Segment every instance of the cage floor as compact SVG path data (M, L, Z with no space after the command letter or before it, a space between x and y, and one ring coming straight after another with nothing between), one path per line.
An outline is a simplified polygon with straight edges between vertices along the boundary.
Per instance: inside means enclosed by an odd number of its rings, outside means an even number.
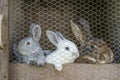
M120 1L118 0L56 0L58 1L54 0L12 0L10 1L9 2L9 24L10 32L9 30L10 42L10 62L15 61L16 59L13 54L12 45L15 43L20 41L20 40L28 35L28 29L31 24L32 23L36 23L41 25L42 29L42 35L40 41L40 45L41 45L43 49L55 49L55 48L49 41L46 36L45 32L47 29L51 29L55 31L59 31L68 39L74 42L78 45L78 48L80 46L79 42L76 40L71 30L70 24L70 20L73 19L80 18L84 18L89 21L91 30L94 37L104 39L102 40L106 41L113 51L115 55L115 59L114 62L119 64L120 60L120 17Z

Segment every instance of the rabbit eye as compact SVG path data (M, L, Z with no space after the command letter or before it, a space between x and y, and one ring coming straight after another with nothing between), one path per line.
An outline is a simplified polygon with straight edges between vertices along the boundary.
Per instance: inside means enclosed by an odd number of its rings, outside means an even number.
M30 45L30 41L29 43L28 41L26 45Z
M69 50L69 47L64 48L67 50Z
M96 45L93 45L89 46L93 49L98 47Z
M92 45L89 47L94 48L94 46Z

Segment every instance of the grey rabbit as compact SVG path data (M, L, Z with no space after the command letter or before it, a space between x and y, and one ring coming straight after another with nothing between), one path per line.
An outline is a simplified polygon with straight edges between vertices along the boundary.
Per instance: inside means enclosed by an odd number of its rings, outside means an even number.
M71 19L71 24L72 30L77 40L80 42L81 46L80 45L81 56L78 57L80 58L77 58L75 62L78 63L87 63L100 64L111 63L113 61L113 57L114 57L113 53L111 49L107 44L106 42L100 39L96 38L94 38L90 31L90 29L88 21L84 20L86 19L80 18L78 21L77 19L74 23Z
M24 58L22 54L19 53L18 48L18 43L14 43L12 46L13 51L13 55L14 55L16 60L11 63L25 63L23 58ZM43 50L45 56L49 55L52 51L48 50Z
M40 25L31 24L29 32L29 36L22 39L18 44L18 47L16 44L12 47L14 47L14 51L16 55L20 62L23 62L29 64L38 64L36 65L40 66L44 65L45 61L45 56L43 51L40 45L39 44L39 40L41 36L41 29ZM16 52L15 50L16 48Z
M15 43L12 45L13 55L14 56L16 60L14 61L11 62L13 63L24 63L22 54L19 53L18 48L18 43Z

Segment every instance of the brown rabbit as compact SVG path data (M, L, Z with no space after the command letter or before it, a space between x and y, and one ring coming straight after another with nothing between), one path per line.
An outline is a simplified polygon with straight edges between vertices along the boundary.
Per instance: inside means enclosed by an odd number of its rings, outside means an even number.
M90 31L89 23L84 19L82 17L81 19L76 21L76 23L74 23L71 19L71 24L72 30L76 38L80 43L81 44L80 49L81 56L80 54L79 58L77 58L75 62L78 63L87 63L100 64L111 63L113 60L113 56L114 56L112 51L104 41L100 39L96 38L93 37Z

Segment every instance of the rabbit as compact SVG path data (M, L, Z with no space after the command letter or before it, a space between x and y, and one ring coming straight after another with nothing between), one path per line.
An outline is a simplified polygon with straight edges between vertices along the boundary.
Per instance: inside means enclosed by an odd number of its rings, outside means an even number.
M72 31L76 38L80 43L81 44L80 49L80 51L81 55L74 61L77 63L83 63L98 64L104 64L111 63L113 60L114 55L111 49L107 44L106 42L101 39L100 39L93 37L92 33L91 35L89 24L88 21L84 20L86 19L80 18L82 19L76 20L75 24L71 19L70 25L71 24Z
M49 30L48 31L47 29L46 34L50 42L55 46L56 46L57 49L48 55L46 57L46 63L51 64L53 64L56 70L58 71L62 71L63 67L62 65L65 64L69 63L73 63L76 59L78 56L79 58L79 52L77 46L71 41L65 38L60 32L56 31L56 32Z
M18 43L14 43L12 46L13 52L14 57L15 55L16 61L13 63L24 63L22 54L19 53L18 48Z
M18 44L18 51L22 56L24 64L25 63L32 65L33 64L37 64L39 66L43 66L45 62L45 58L44 53L42 49L39 44L39 40L41 36L41 29L40 25L35 25L34 23L32 24L31 24L29 32L29 36L25 38L22 39Z
M15 55L16 61L13 63L24 63L22 54L19 53L18 48L18 43L14 43L12 46L13 52L14 57ZM43 50L44 56L46 56L52 52L51 50Z

